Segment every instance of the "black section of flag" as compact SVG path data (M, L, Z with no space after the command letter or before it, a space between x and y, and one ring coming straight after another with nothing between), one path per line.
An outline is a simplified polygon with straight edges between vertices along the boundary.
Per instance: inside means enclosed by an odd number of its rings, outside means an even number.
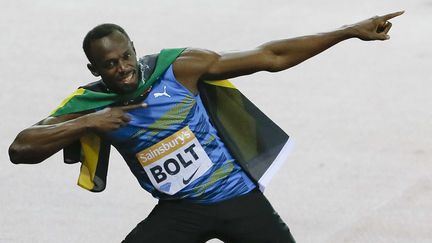
M215 85L207 81L200 81L199 86L199 92L208 113L222 140L239 163L257 183L274 161L284 146L289 141L289 136L278 126L261 111L237 89Z

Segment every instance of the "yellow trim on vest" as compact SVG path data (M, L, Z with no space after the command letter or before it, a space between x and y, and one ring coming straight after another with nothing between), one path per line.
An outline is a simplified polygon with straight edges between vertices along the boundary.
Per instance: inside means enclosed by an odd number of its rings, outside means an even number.
M85 92L85 89L83 88L79 88L63 100L59 106L53 111L52 110L51 115L55 113L55 112L61 108L73 98L73 97L81 95Z
M224 87L235 89L237 88L229 81L227 80L220 80L210 81L206 80L203 82L205 82L212 85Z
M80 138L81 146L84 157L83 155L84 160L81 167L80 175L78 181L78 185L86 189L91 190L94 188L94 182L93 182L95 175L98 162L99 158L100 144L100 137L94 134L90 134Z

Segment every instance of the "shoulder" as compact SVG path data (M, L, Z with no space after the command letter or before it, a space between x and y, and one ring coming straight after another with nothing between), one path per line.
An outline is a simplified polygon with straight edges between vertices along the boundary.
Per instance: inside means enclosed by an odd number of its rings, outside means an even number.
M195 48L186 48L179 57L176 61L183 61L187 59L198 59L203 60L210 59L208 60L220 58L219 57L221 56L219 54L213 51L205 49Z
M173 70L175 75L177 79L183 83L188 82L196 83L199 78L204 74L207 73L211 66L219 60L220 55L216 52L204 49L192 48L187 48L176 60L173 64Z
M183 67L187 67L191 68L190 65L194 65L196 67L203 67L208 66L217 61L220 57L220 55L216 52L204 49L192 48L187 48L176 60L174 63L174 66Z

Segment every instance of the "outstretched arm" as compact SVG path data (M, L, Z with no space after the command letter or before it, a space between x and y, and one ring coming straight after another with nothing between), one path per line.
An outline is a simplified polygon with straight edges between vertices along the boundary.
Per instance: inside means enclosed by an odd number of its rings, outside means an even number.
M33 126L26 129L19 133L9 148L9 152L10 160L16 164L34 164L39 163L83 136L90 132L103 133L116 129L126 124L130 119L126 113L128 111L140 107L145 107L145 104L139 104L121 107L107 108L99 111L87 114L74 114L57 117L51 117L47 118Z
M404 13L402 11L381 16L377 16L352 25L344 26L337 30L330 32L288 39L268 42L252 50L240 52L223 54L221 55L210 51L193 49L186 50L182 56L174 63L174 69L177 79L193 91L196 92L196 84L199 79L215 80L235 77L254 73L260 71L266 71L275 72L287 69L296 65L322 52L340 42L352 38L358 38L362 40L385 40L389 39L388 33L392 25L387 21Z

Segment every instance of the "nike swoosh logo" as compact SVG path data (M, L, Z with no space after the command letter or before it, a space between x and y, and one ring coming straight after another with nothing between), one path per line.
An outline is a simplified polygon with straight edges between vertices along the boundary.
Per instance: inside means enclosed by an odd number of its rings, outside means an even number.
M183 177L183 181L184 185L187 185L193 177L197 172L199 168L199 166L192 175L187 179L185 180Z

